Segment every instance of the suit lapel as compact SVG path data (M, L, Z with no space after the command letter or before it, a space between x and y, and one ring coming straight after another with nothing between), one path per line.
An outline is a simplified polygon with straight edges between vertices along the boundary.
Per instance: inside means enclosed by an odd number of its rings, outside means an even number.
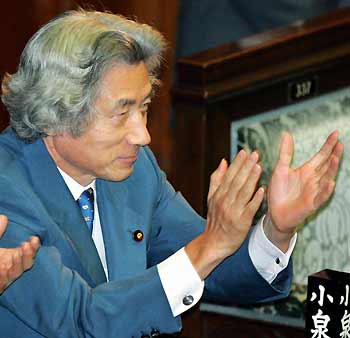
M109 182L101 180L96 181L97 198L106 252L106 256L108 267L109 280L118 280L128 278L138 273L146 268L146 254L147 232L144 220L141 216L129 207L129 188L128 179L121 182ZM139 242L134 240L133 235L136 230L141 230L144 235L144 239Z
M41 199L49 213L55 221L70 239L75 250L82 264L82 265L97 285L106 281L105 274L96 249L90 234L83 220L79 209L75 201L47 150L42 140L39 140L34 143L24 146L24 157L32 182L34 189Z

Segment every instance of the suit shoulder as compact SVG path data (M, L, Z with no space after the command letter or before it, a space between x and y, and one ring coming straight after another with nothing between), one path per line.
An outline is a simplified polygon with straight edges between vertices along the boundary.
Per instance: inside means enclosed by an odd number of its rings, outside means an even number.
M149 147L145 146L145 147L140 148L138 159L136 163L135 164L135 173L136 175L140 174L145 175L156 175L158 178L161 174L161 170L153 153Z
M1 173L5 170L14 162L16 162L21 155L23 147L25 143L19 139L11 128L7 128L5 131L0 134L0 171Z
M23 150L26 145L24 142L19 139L13 131L6 129L0 136L0 193L1 201L5 201L11 196L19 200L22 198L33 199L33 193L31 185L31 182L23 155Z
M152 151L148 146L143 146L145 147L140 148L140 159L145 160L143 161L148 161L149 163L150 164L158 168L159 168L157 161L155 157L155 156Z

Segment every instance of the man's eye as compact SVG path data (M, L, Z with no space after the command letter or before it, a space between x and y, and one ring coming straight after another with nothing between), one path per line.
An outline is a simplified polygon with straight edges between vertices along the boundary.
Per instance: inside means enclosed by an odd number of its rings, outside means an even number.
M128 114L129 110L121 110L123 111L118 111L113 114L112 118L115 118L122 117Z

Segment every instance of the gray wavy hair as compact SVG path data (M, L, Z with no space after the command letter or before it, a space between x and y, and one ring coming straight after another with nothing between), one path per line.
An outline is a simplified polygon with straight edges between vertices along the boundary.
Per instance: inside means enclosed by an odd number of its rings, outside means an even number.
M2 83L2 100L10 115L10 124L19 136L27 142L32 142L37 139L54 133L67 132L74 136L79 136L93 120L95 116L93 104L98 94L98 85L104 71L110 66L117 63L137 64L142 61L146 64L152 84L156 84L158 72L165 46L165 40L159 32L145 24L141 24L118 15L102 12L80 10L69 11L47 23L29 40L22 54L17 72L12 75L6 74Z

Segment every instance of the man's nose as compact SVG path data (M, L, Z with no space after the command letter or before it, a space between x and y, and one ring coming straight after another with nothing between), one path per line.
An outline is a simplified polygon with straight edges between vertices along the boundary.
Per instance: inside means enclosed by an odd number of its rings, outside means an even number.
M144 118L140 118L136 120L135 120L132 125L131 132L129 133L128 142L133 145L143 146L148 145L151 141L151 137L148 130L146 121Z

